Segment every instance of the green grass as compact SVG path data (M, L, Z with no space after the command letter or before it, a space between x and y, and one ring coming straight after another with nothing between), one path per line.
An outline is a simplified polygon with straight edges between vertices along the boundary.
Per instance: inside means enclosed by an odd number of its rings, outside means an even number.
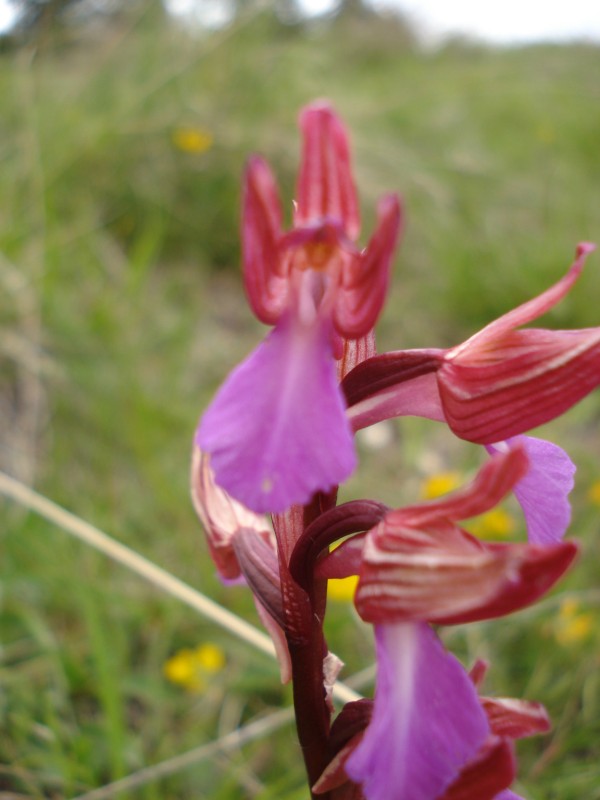
M406 199L407 229L380 331L380 348L451 345L493 317L544 288L563 273L579 240L600 238L597 210L600 206L599 48L550 46L498 51L453 44L435 53L419 53L404 30L385 21L358 22L350 17L309 29L282 29L268 16L247 16L230 30L193 40L144 10L86 41L43 40L38 48L4 52L0 59L0 284L0 317L6 354L0 367L1 436L3 467L252 621L253 607L243 589L225 589L216 579L187 494L190 439L198 416L223 376L263 335L243 301L238 268L239 181L245 157L256 149L268 156L280 176L285 209L290 209L299 143L295 122L298 107L317 96L329 96L351 127L366 236L372 224L377 196L398 189ZM43 521L6 503L3 514L0 677L0 791L33 798L69 798L216 737L261 712L290 702L290 690L279 686L275 665ZM452 631L449 641L466 663L481 655L492 660L489 691L544 701L556 722L554 733L519 746L521 790L531 800L600 799L598 658L600 625L583 642L560 646L553 635L561 595L582 592L582 610L598 615L598 512L587 501L587 487L600 476L597 395L547 430L547 435L572 451L580 465L573 529L586 553L554 599L514 618ZM291 728L277 735L130 793L131 798L306 797L299 755ZM412 501L428 468L473 468L481 456L434 424L403 420L384 449L363 451L364 461L348 492L382 496L394 505ZM216 641L227 654L227 666L201 695L192 695L166 681L162 669L170 654L203 641ZM331 606L330 640L353 672L372 660L370 634L345 606ZM579 285L549 320L556 327L597 325L600 272L596 255ZM173 130L192 125L211 130L215 145L204 153L182 153L173 146Z

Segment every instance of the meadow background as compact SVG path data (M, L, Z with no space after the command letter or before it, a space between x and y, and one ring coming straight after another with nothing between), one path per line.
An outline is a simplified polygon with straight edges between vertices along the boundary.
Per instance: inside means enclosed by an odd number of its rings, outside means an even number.
M378 339L380 349L453 345L505 310L541 291L565 272L579 240L600 240L600 47L589 45L537 46L495 50L454 40L435 50L425 51L400 19L367 14L352 2L335 19L285 26L273 12L245 3L233 24L216 33L190 36L149 1L104 22L77 27L47 25L20 40L4 40L0 54L0 438L2 468L255 623L253 606L244 588L224 588L217 580L188 497L189 444L198 416L225 375L265 334L244 303L239 270L239 193L243 163L251 151L266 154L279 177L286 208L290 210L298 158L297 110L315 97L329 97L350 127L365 233L372 228L377 197L390 189L403 193L408 223ZM289 687L280 687L275 663L14 502L3 501L0 534L0 798L74 798L231 731L242 723L292 702ZM555 722L552 734L519 744L520 790L530 800L600 799L600 537L600 399L597 393L542 433L568 449L578 464L572 532L582 543L583 558L548 600L509 619L452 629L445 638L467 665L480 656L492 661L487 692L544 701ZM115 796L134 799L307 798L303 770L292 725L273 735ZM404 419L361 441L362 465L347 494L379 497L394 505L414 501L430 478L451 471L465 479L482 459L481 453L433 423ZM331 646L347 663L344 678L373 662L370 630L358 621L349 602L331 599ZM543 323L556 328L600 324L600 256L595 254L575 290ZM196 672L178 683L174 663Z

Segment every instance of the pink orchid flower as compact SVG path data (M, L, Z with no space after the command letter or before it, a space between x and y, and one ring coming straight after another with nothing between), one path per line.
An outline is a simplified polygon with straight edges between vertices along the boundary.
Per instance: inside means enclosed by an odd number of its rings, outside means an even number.
M317 573L324 576L360 575L355 601L359 616L375 625L378 671L377 686L371 717L362 720L362 727L340 751L315 787L320 792L344 781L344 776L361 785L368 800L469 800L472 796L482 800L517 798L509 792L516 770L512 739L549 730L547 713L539 704L478 697L476 686L486 669L479 666L470 678L457 660L443 647L428 623L456 624L506 615L535 601L553 586L571 563L578 549L574 543L530 544L480 542L461 529L456 522L484 512L498 503L528 471L527 451L521 444L493 455L470 485L446 497L389 512L365 535L352 538L321 560Z
M359 212L351 171L347 135L340 120L326 103L317 103L306 108L299 117L304 143L292 231L282 231L282 212L275 182L267 163L257 156L250 160L245 177L242 220L243 262L246 292L253 311L262 322L276 326L269 336L226 380L200 422L196 437L199 448L210 455L216 483L254 512L282 512L295 503L307 503L315 492L330 490L351 475L357 461L344 397L339 387L337 361L344 361L343 372L360 358L361 347L354 347L354 359L346 360L348 341L368 340L385 299L393 253L400 228L400 208L398 198L389 194L379 202L377 228L364 251L358 248ZM374 351L367 345L362 350L366 356Z
M485 445L490 453L520 444L526 449L530 464L529 471L515 487L515 494L525 514L530 542L543 544L560 541L570 521L569 494L572 488L575 468L567 454L557 445L521 434L559 416L600 385L600 327L577 330L550 330L520 327L547 312L568 293L581 273L587 255L595 249L593 244L583 243L577 247L576 258L565 276L543 293L492 322L465 342L448 350L430 349L389 352L366 359L345 377L343 386L349 408L348 415L354 431L390 417L412 415L445 422L458 437Z

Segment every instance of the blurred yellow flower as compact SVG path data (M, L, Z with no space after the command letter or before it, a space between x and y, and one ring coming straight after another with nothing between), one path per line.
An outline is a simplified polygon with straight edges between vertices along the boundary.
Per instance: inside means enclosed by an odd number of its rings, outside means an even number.
M353 600L358 582L358 576L350 576L342 579L330 579L328 582L328 599L338 602L352 602Z
M562 601L559 612L554 624L554 635L559 644L568 645L583 641L589 637L594 628L594 615L590 612L584 612L580 611L580 603L576 600L572 598L567 598Z
M592 505L600 507L600 479L596 479L591 485L588 491L588 499Z
M552 144L556 139L556 132L554 128L550 125L546 123L541 123L538 127L536 133L539 141L545 144Z
M475 519L470 523L466 527L469 532L481 539L494 540L508 538L515 532L517 526L514 517L502 508L495 508Z
M211 643L206 643L194 648L184 648L171 657L164 665L163 669L165 677L171 682L193 692L202 692L206 687L206 679L224 668L225 664L225 656L221 648Z
M460 473L448 471L432 475L423 482L421 489L421 494L424 499L434 499L446 494L459 487L462 482L462 477Z
M177 149L187 153L199 154L209 150L213 144L213 136L211 132L205 129L198 127L181 127L175 129L172 134L172 142Z
M466 526L470 533L480 538L494 540L510 537L516 530L516 523L512 515L502 508L495 508L477 518ZM462 473L449 471L436 474L425 480L421 488L421 494L423 498L429 500L438 498L458 488L466 481Z

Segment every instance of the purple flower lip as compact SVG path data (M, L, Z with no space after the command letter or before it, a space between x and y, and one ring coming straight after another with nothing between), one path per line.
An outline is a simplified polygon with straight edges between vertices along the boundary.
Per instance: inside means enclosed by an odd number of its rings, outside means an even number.
M328 490L347 478L355 467L356 459L352 434L337 381L330 343L329 326L322 323L308 329L291 316L283 319L267 339L231 374L202 418L196 440L199 447L210 454L216 482L233 497L255 512L281 512L294 503L307 503L317 490Z
M489 724L471 680L457 660L445 651L432 629L424 623L401 623L393 625L377 625L376 632L378 673L373 716L362 740L347 761L345 769L351 779L361 784L368 800L389 800L391 786L395 797L405 800L429 800L440 797L470 759L474 758L490 733Z

